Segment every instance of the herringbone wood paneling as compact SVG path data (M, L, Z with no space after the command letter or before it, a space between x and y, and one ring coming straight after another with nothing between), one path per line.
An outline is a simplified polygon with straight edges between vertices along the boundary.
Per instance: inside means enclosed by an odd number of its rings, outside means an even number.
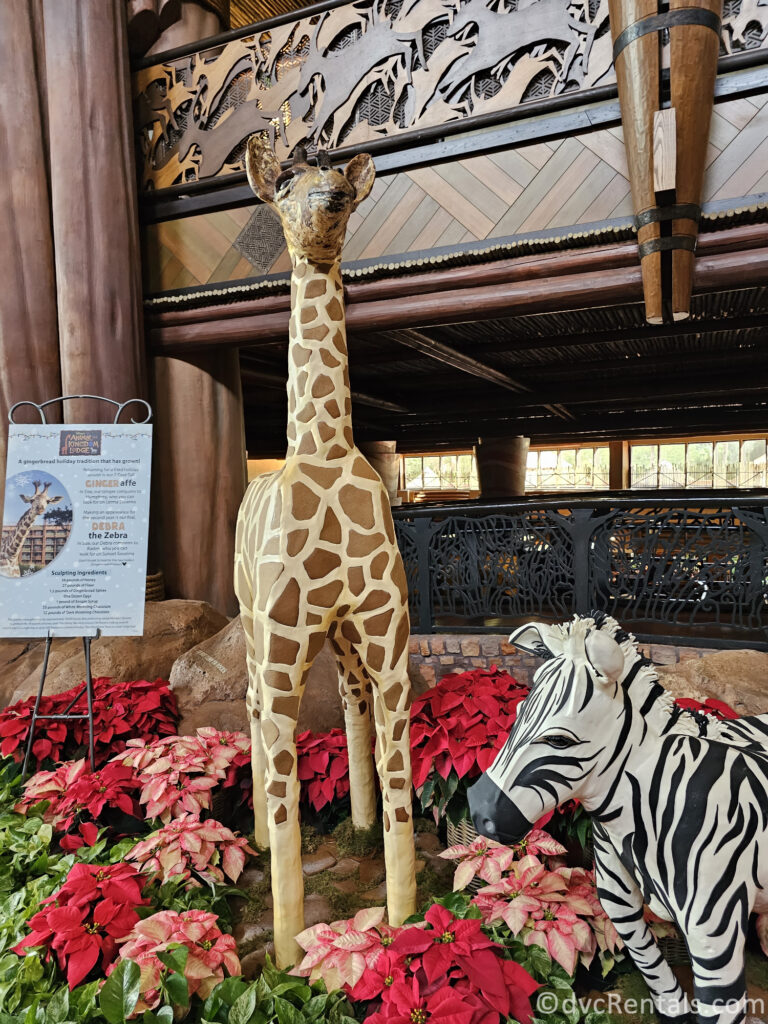
M571 137L402 173L377 180L369 198L350 219L344 254L346 262L425 250L466 241L500 238L551 228L568 228L632 214L632 207L622 133L619 127ZM144 237L146 291L153 294L191 285L238 280L262 275L265 265L257 267L235 243L249 223L254 206L164 223L147 228ZM719 104L713 113L704 186L704 201L744 197L768 191L768 94ZM273 274L290 269L286 253L282 249L267 269Z

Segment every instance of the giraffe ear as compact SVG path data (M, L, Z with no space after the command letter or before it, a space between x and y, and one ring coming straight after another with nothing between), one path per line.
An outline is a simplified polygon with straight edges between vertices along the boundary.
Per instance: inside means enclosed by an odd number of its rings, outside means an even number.
M375 177L375 169L372 157L368 154L357 154L347 165L344 172L347 179L355 189L356 195L354 206L358 206L369 194L374 183Z
M260 133L255 133L249 137L246 149L246 171L249 184L256 195L266 203L274 202L276 180L280 172L280 165L267 139Z

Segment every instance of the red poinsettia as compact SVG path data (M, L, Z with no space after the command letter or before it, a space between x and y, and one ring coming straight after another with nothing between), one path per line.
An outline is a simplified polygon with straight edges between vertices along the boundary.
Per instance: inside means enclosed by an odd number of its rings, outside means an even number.
M167 682L160 679L151 682L144 680L116 683L101 677L94 680L94 732L96 761L100 764L125 748L128 738L153 738L172 734L176 731L177 717L176 701ZM70 722L47 721L44 729L38 728L31 752L39 763L47 759L58 761L72 757L88 744L88 725L85 719ZM21 760L27 743L35 698L13 704L0 713L0 755ZM61 693L43 697L38 714L86 714L87 698L82 684Z
M529 692L527 687L519 683L510 675L492 666L489 670L481 669L444 677L435 687L415 699L411 713L411 753L414 785L421 799L423 810L433 806L436 816L448 811L450 817L462 817L466 803L466 784L487 770L504 743L516 719L518 706ZM455 805L459 813L452 814Z
M350 792L349 771L349 760L345 732L340 729L333 729L326 733L314 734L309 730L296 736L298 777L301 784L301 799L306 801L314 810L318 811L335 799L341 799Z
M66 850L76 849L84 843L93 846L98 831L96 823L106 824L105 815L108 811L117 811L139 819L143 817L139 802L140 784L132 769L116 763L109 763L95 772L90 772L85 759L75 762L65 762L52 772L38 772L25 783L23 795L13 810L25 815L29 808L43 801L48 801L48 806L43 815L45 821L51 823L58 832L69 833L60 840L60 845Z
M126 937L139 921L138 908L149 903L140 896L144 880L131 865L121 863L107 866L74 864L61 888L42 903L43 909L33 916L28 924L33 931L13 949L21 956L29 949L41 946L56 954L60 967L66 974L70 990L79 985L100 959L103 970L117 957L117 941Z
M366 1019L366 1024L423 1024L429 1021L433 1024L471 1024L474 1013L473 1008L450 986L444 985L429 993L422 992L419 981L415 976L405 980L395 982L387 991L384 997L381 1012L369 1015Z

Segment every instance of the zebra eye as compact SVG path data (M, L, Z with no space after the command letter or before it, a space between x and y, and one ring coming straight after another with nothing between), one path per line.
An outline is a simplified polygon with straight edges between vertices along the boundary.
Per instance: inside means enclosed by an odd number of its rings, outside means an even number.
M570 736L560 734L556 735L546 736L537 742L544 743L557 749L564 749L574 745L578 742Z

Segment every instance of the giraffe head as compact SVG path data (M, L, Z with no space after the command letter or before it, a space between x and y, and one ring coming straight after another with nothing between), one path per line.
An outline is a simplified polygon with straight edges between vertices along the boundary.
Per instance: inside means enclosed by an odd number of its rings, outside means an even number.
M256 195L276 211L282 223L289 251L293 260L302 259L325 263L340 259L348 219L351 213L369 194L375 178L373 161L369 154L359 154L348 163L343 173L332 168L327 153L318 150L317 166L308 164L305 149L297 147L292 166L283 171L268 141L261 134L254 134L247 140L246 167L249 183Z
M55 504L62 500L62 496L51 497L48 493L51 482L49 481L41 487L40 481L33 481L35 489L34 495L30 496L19 494L20 499L30 505L32 510L36 516L42 514L49 505Z

